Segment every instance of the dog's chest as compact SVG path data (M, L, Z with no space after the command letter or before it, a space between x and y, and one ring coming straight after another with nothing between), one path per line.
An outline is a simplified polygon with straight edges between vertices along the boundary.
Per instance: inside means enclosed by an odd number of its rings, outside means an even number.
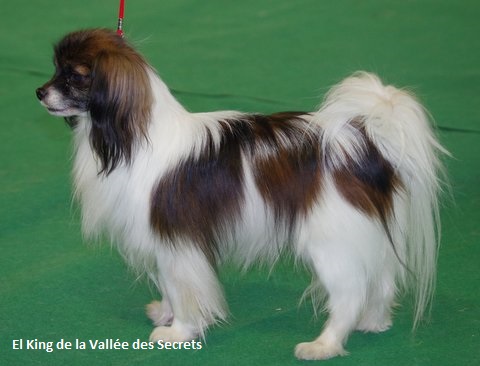
M90 147L87 139L78 142L75 156L73 169L74 191L75 196L80 204L82 212L83 229L86 234L97 234L105 230L111 235L118 236L127 231L141 229L148 229L148 217L150 196L152 187L156 179L156 174L146 166L148 160L138 159L129 165L122 164L109 174L99 174L99 163Z

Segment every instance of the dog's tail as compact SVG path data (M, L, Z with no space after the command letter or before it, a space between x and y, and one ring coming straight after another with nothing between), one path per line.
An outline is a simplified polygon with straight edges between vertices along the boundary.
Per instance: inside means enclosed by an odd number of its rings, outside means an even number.
M441 187L441 179L442 167L438 156L442 153L448 153L437 141L431 127L428 114L419 102L409 93L391 86L384 86L376 76L365 72L358 72L331 89L319 111L314 116L314 121L319 124L322 130L322 149L327 170L333 171L347 167L359 167L370 143L391 168L392 174L400 180L400 187L395 194L397 198L392 204L403 208L393 207L391 217L382 223L403 269L401 279L405 286L411 285L415 292L416 308L414 327L418 323L431 299L435 283L435 271L440 229L437 197ZM365 182L375 184L379 182Z

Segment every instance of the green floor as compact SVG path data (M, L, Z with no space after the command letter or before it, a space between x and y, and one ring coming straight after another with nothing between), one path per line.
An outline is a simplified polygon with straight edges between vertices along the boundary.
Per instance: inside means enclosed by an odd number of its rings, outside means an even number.
M408 298L398 310L393 328L382 335L353 334L347 346L352 355L325 362L330 365L480 365L480 40L480 1L414 0L324 0L205 0L127 0L125 32L134 41L189 110L240 109L246 111L311 110L317 106L327 87L359 68L376 72L390 83L413 88L438 121L440 139L455 157L446 161L454 199L446 197L442 210L443 236L438 269L438 285L430 323L419 328L414 336L410 331L412 315ZM294 344L316 337L325 317L313 320L310 304L297 305L309 277L282 262L269 278L267 270L255 270L241 277L230 267L221 272L232 314L229 324L211 330L201 351L131 350L56 350L52 352L13 349L15 339L68 342L109 339L125 341L146 340L151 329L142 309L156 295L145 282L136 280L110 245L88 246L82 242L76 205L71 206L70 165L71 147L70 132L61 120L48 115L35 99L34 89L44 83L53 71L51 45L67 31L94 26L115 27L118 0L53 1L0 0L0 120L1 125L0 164L0 365L190 365L287 365L302 364L293 357Z

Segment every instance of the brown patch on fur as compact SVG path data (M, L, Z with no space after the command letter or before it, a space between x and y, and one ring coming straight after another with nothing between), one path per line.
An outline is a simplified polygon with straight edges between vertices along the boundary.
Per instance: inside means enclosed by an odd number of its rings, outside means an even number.
M318 130L309 130L308 122L299 116L305 113L290 112L274 114L269 116L253 115L255 134L260 140L258 144L266 146L269 153L256 153L253 158L254 174L257 187L265 202L273 209L276 226L285 225L290 235L299 218L307 215L320 194L322 173L319 146ZM257 145L257 149L263 149Z
M388 227L388 223L393 213L393 199L394 193L403 188L400 178L396 175L393 167L382 155L367 135L363 127L359 127L358 123L352 120L351 125L357 128L358 133L362 135L365 147L358 162L354 162L353 159L348 159L342 169L336 169L333 173L333 177L338 190L346 200L356 208L371 217L377 218L382 224L390 240L392 240Z
M320 192L320 160L318 146L318 139L313 132L308 132L307 122L298 116L302 113L283 113L269 116L247 115L244 119L236 121L220 121L222 138L219 147L215 148L210 134L199 158L191 156L162 177L152 193L150 218L152 227L162 238L174 246L181 245L182 241L192 243L199 247L209 260L214 264L220 249L220 245L231 235L236 220L240 218L242 206L244 202L244 168L242 164L242 156L251 162L257 187L266 204L271 207L278 227L284 227L291 234L299 217L306 215Z
M232 225L239 215L244 198L243 185L243 171L240 147L236 137L230 129L224 129L220 147L216 151L210 133L202 154L197 158L192 156L183 161L175 168L164 175L152 192L150 219L153 229L173 246L180 245L182 241L198 246L212 264L215 263L224 234L232 229Z

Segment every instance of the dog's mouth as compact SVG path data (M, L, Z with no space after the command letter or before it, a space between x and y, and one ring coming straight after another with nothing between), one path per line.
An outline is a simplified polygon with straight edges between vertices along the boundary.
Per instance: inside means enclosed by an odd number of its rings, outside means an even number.
M82 112L80 110L74 107L69 106L65 107L53 107L46 105L42 103L47 110L51 115L62 117L69 117L71 116L78 115Z
M45 106L48 112L53 115L56 116L67 116L71 115L71 108L56 108Z
M49 107L46 107L49 112L52 113L61 113L67 111L68 108L61 109Z

